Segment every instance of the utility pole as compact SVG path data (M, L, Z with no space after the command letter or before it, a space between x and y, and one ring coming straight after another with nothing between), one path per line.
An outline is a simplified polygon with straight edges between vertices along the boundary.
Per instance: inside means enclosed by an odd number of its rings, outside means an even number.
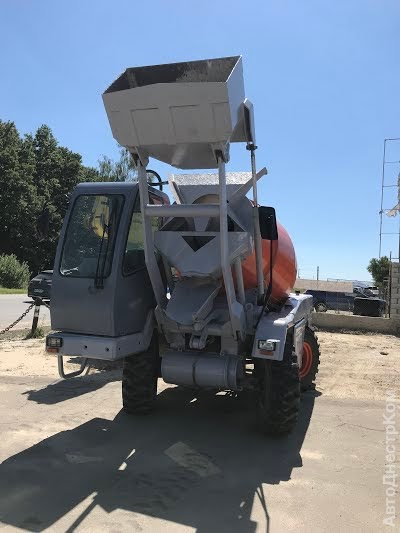
M319 281L319 266L317 266L317 281Z

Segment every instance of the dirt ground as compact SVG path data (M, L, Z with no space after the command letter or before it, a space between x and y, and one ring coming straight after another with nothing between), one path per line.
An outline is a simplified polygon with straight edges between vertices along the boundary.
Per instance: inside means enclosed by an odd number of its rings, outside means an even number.
M388 335L372 334L359 334L319 332L318 336L321 348L321 363L317 381L319 389L324 395L339 399L343 398L363 400L382 400L388 389L400 390L400 338Z
M388 387L400 391L400 338L388 335L318 332L318 337L321 348L321 363L318 378L318 389L326 396L339 399L343 398L365 400L382 400ZM12 339L5 341L0 341L0 376L46 376L57 379L57 358L44 352L44 339L23 340L19 339ZM106 370L114 369L113 375L119 372L119 364L113 365L104 363L89 370L89 375ZM77 366L72 363L74 359L66 360L65 371L73 371Z
M256 431L252 409L239 398L229 395L197 395L159 382L158 409L150 417L131 417L121 411L120 364L110 368L92 368L89 375L69 381L58 381L56 357L44 353L44 340L7 339L0 342L0 531L100 532L151 531L212 533L217 532L321 533L334 531L369 532L384 531L385 489L382 484L385 461L385 435L382 423L387 390L400 391L400 337L320 332L321 360L316 391L304 394L298 425L289 437L272 439ZM67 370L75 370L75 365L67 362Z

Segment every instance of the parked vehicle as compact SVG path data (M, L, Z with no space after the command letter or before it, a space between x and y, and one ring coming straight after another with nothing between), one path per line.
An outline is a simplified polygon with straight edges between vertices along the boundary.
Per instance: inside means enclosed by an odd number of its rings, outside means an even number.
M51 290L52 286L53 270L44 270L31 279L28 286L28 297L35 299L39 297L45 300L49 301L51 298Z
M334 292L310 289L307 289L304 293L313 297L313 303L315 311L320 312L325 312L329 310L352 311L354 306L354 299L356 295L354 293Z
M366 288L370 291L371 291L372 294L377 297L379 296L379 288L376 286L370 286Z
M353 292L354 293L336 292L308 289L303 293L313 296L313 305L316 312L325 312L329 310L345 311L352 312L354 311L355 299L377 300L380 303L376 306L380 309L380 314L383 314L386 303L385 301L375 297L368 289L359 288L355 288Z
M358 297L371 298L377 297L379 295L379 291L374 292L371 288L367 287L354 287L353 291L354 295Z

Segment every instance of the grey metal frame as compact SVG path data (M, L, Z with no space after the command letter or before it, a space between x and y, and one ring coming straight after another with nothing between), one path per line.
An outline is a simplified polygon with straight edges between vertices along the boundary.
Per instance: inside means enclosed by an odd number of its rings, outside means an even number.
M146 265L153 288L157 304L162 311L166 308L167 300L159 269L154 252L154 241L150 218L154 216L186 216L207 217L219 215L220 224L221 266L226 294L232 331L232 335L236 338L236 331L242 338L245 333L243 325L240 320L241 308L245 301L241 263L236 261L235 272L238 282L239 301L237 300L229 258L227 212L227 196L225 163L222 153L216 155L218 161L219 193L220 201L219 205L214 204L155 206L149 204L146 168L137 157L136 161L137 165L144 240L144 248ZM253 179L256 188L257 174L253 171Z
M176 205L145 205L145 215L151 217L182 217L182 218L194 216L203 217L218 217L220 212L219 206L215 204L200 204L195 206L191 205L180 204Z
M103 100L113 133L118 142L129 149L137 164L144 237L145 260L159 310L163 311L167 304L165 292L154 252L154 241L150 220L151 216L170 217L220 217L220 264L224 283L233 337L244 335L244 293L241 269L239 262L234 266L237 280L237 295L234 288L229 251L227 217L228 212L225 164L229 159L229 147L232 142L246 143L251 156L252 185L254 197L252 234L255 248L258 301L263 301L265 286L262 268L261 236L258 216L257 185L255 129L252 103L245 96L241 56L228 57L147 67L128 68L103 94ZM150 156L179 168L218 168L220 205L180 203L169 206L149 206L147 187L146 168Z
M137 162L140 202L142 219L144 242L145 263L148 271L157 304L161 309L165 308L167 301L164 287L154 251L154 244L150 216L146 214L149 203L148 186L146 169L138 158Z
M256 147L252 144L248 145L251 155L251 164L253 183L253 202L254 200L253 213L254 241L255 245L256 270L258 293L260 300L264 295L264 284L262 262L262 251L261 236L259 220L258 200L257 189L257 175L255 155L255 151Z
M219 191L219 198L220 202L219 206L220 228L221 264L225 289L232 331L234 337L236 331L240 331L241 336L243 333L237 320L237 316L235 312L234 306L238 304L236 297L233 281L231 266L229 261L228 238L227 211L227 196L226 183L225 162L221 154L218 157Z

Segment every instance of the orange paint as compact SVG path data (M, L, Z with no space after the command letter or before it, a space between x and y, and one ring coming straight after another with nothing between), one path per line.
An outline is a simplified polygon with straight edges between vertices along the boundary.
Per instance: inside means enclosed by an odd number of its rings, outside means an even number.
M296 279L297 271L297 263L293 244L289 235L283 226L278 221L278 241L273 241L273 287L271 295L271 301L280 304L284 302L293 288ZM256 267L255 252L242 262L243 277L245 289L257 287ZM267 287L269 282L270 260L270 241L262 240L263 272L266 285Z
M304 342L303 347L303 351L302 364L299 375L301 379L309 373L312 366L313 358L313 354L312 347L308 342Z

